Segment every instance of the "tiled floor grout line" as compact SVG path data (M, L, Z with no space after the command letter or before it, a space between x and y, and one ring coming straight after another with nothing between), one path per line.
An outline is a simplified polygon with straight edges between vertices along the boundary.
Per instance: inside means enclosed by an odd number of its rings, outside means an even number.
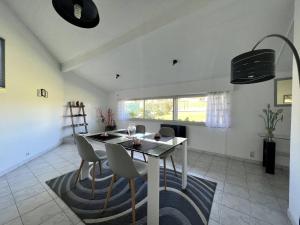
M11 192L11 194L13 198L15 206L18 212L18 214L22 224L24 225L20 212L18 207L17 204L16 200L14 196L9 182L7 181L9 188ZM12 221L17 218L19 217L16 217L11 220L6 222L7 223L11 222Z
M52 194L43 186L45 182L43 182L32 172L31 172L36 178L40 183L44 189L49 195L51 199L51 200L48 201L44 203L29 211L24 214L24 215L30 212L31 212L37 208L49 203L49 202L54 201L56 205L60 208L63 214L67 217L70 222L71 223L73 224L71 220L67 214L65 212L55 200L57 198L54 198ZM22 216L20 216L21 218L22 220ZM52 169L56 170L55 168ZM58 196L57 196L58 198L60 197ZM42 221L41 225L43 223ZM58 170L57 172L59 172Z
M243 197L240 199L246 199L250 204L256 204L271 209L268 205L251 200L250 192L253 191L263 194L265 193L255 189L255 185L250 188L250 185L257 183L259 184L261 179L263 180L262 184L262 188L264 188L264 183L268 186L272 187L271 194L264 194L274 198L279 207L275 211L285 216L284 210L286 198L279 196L284 196L284 188L280 188L281 181L285 186L288 186L285 181L286 177L286 173L279 173L279 175L274 177L266 175L260 171L258 165L256 163L252 164L244 161L224 158L223 162L222 157L216 156L212 156L208 154L202 155L208 158L209 163L201 164L200 159L202 154L200 152L196 160L190 157L191 162L189 168L189 172L194 168L196 168L193 175L199 176L212 181L217 182L220 186L216 190L220 196L218 199L214 199L214 204L218 204L218 213L219 221L214 218L209 218L220 225L225 221L221 221L222 207L225 207L233 211L257 220L260 221L269 223L262 218L258 218L250 210L249 215L233 207L226 205L223 201L226 194L225 189L226 184L244 188L250 196L247 198ZM69 171L69 165L68 166L57 169L53 166L56 158L67 164L70 163L70 169L73 165L76 171L77 163L70 161L76 157L76 146L71 150L71 146L66 146L67 149L60 154L59 151L64 149L55 150L55 152L41 156L41 164L46 163L53 169L53 173L63 174L64 170ZM52 178L46 179L51 173L43 175L43 173L36 175L35 171L38 169L39 162L35 164L32 160L32 165L25 164L25 168L32 174L34 178L38 180L37 184L30 185L29 188L38 184L42 186L43 192L46 191L50 196L51 200L38 206L41 206L50 202L50 201L54 201L56 206L62 211L57 214L62 214L74 225L78 224L81 220L77 221L73 220L67 212L68 208L66 209L56 201L60 199L54 196L50 189L46 188L44 181ZM23 188L14 193L6 176L4 178L9 186L9 191L12 196L20 218L23 225L24 224L14 194L25 189ZM235 175L234 170L235 166L243 168L243 172L240 174L239 170ZM278 178L278 183L276 187L275 186L276 192L275 194L272 183L277 183ZM239 183L240 178L246 182L244 187L243 182ZM176 161L176 164L181 165L181 160ZM209 175L219 177L218 179L215 179ZM237 162L233 167L229 164ZM36 208L24 213L26 214L36 209ZM21 200L23 201L32 197L28 197ZM4 223L8 223L16 218L13 219ZM233 172L229 172L231 167ZM180 159L180 155L176 156ZM202 164L204 167L198 166ZM230 179L231 175L233 179ZM281 178L285 178L282 181ZM280 199L283 201L280 203Z

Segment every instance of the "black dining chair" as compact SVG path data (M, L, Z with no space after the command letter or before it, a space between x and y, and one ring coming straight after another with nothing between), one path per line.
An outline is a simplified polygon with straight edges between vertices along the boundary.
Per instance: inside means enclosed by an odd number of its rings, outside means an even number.
M177 176L177 173L174 160L173 157L173 152L168 154L167 154L161 159L163 159L164 167L164 185L165 191L167 188L166 171L166 159L170 156L174 171L176 176ZM159 131L160 135L163 137L175 137L175 132L173 128L167 127L161 127Z
M141 134L145 134L146 130L145 126L143 125L136 125L136 133L139 134L137 133ZM131 157L133 160L134 156L134 151L131 151ZM147 162L146 157L144 153L142 153L143 155L144 161Z

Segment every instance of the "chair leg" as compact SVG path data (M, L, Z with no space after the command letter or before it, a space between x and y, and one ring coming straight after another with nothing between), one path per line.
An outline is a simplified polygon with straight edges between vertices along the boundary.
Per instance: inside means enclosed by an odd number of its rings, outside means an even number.
M94 161L93 166L92 181L92 198L94 198L95 186L95 168L96 164Z
M147 162L146 158L144 153L143 152L143 157L145 162Z
M134 156L134 151L131 151L131 157L133 160Z
M164 167L164 186L165 192L167 190L167 186L166 173L166 158L163 159Z
M99 164L100 176L102 175L102 164L101 160L99 160Z
M77 174L75 182L75 187L79 179L80 173L84 163L84 160L82 160L78 171Z
M134 179L130 179L131 193L132 209L132 224L135 225L136 223L136 218L135 203L136 205L135 198L135 183Z
M112 190L113 185L116 179L116 177L117 176L113 175L111 181L108 192L107 191L106 201L105 199L104 209L106 209L108 205L108 202L111 196Z
M172 154L170 157L172 162L173 167L176 177L177 175L177 173L174 161Z

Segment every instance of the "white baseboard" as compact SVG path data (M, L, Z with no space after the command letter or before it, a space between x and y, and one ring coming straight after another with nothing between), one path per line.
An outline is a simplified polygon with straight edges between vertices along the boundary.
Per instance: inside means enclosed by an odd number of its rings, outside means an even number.
M288 207L287 214L287 215L292 225L299 225L297 221L295 221L291 214L290 210Z
M211 155L218 156L226 158L238 160L244 162L256 164L260 164L259 165L263 162L258 160L247 159L239 157L228 155L224 155L226 154L212 152L200 149L190 146L189 145L188 150L196 152L203 152ZM280 165L278 165L276 163L275 167L279 169L289 170L289 167Z
M56 145L50 148L40 152L22 161L7 169L3 171L0 171L0 177L10 172L27 163L36 158L37 158L46 153L53 150L59 146L63 143L63 142L62 138Z

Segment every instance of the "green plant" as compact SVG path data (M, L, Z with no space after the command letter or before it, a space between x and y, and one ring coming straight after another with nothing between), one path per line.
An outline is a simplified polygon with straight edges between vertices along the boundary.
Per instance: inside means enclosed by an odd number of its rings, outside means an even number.
M267 107L267 109L264 109L262 110L264 114L260 115L259 115L264 121L266 130L267 130L268 137L271 138L273 137L273 132L275 131L277 124L279 121L283 121L283 109L278 109L276 112L274 109L274 111L270 108L270 104L268 104Z

